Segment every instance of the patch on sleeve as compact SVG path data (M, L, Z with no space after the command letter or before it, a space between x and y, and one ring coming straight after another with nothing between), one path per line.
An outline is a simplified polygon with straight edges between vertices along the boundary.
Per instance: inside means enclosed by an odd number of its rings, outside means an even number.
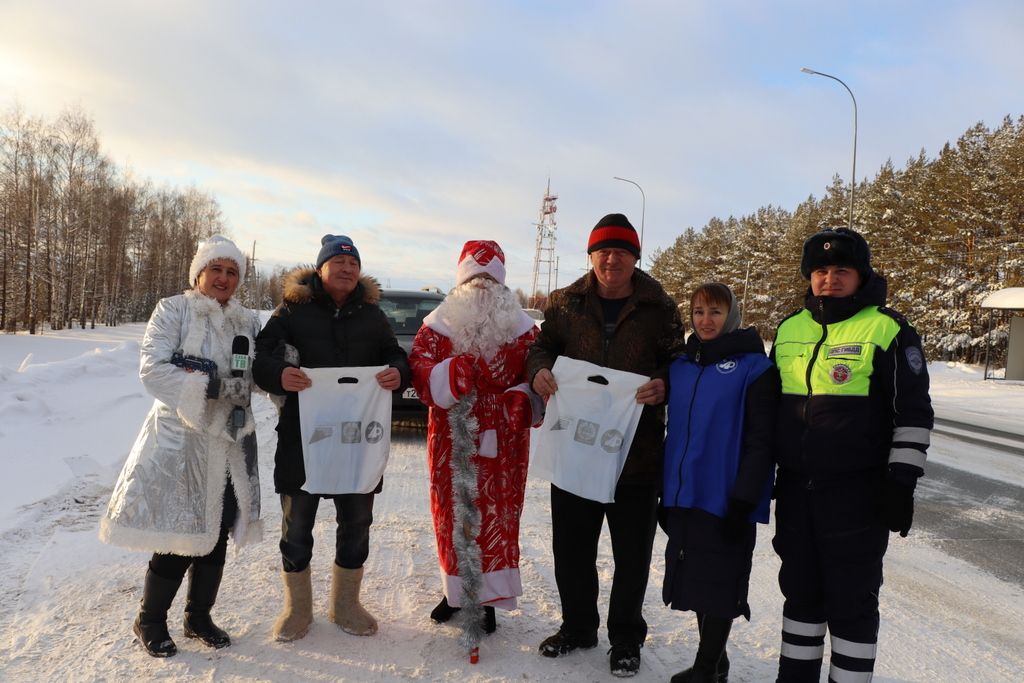
M910 346L905 349L905 353L908 364L914 374L920 374L924 367L924 360L922 352L918 347Z

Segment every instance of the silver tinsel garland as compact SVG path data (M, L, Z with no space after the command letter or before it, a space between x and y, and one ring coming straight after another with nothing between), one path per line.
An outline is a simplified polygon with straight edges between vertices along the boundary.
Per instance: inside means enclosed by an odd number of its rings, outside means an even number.
M482 581L482 567L481 552L477 540L481 527L481 515L478 505L478 489L477 468L471 458L477 452L478 422L472 413L476 400L475 392L462 398L449 411L448 415L452 441L451 469L452 473L452 491L454 506L453 530L452 534L462 588L461 607L464 615L463 630L460 642L470 651L477 647L483 636L484 610L479 598Z

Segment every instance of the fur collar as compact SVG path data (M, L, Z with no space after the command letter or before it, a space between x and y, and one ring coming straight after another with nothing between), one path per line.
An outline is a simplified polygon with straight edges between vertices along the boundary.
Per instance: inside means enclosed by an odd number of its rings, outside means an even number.
M182 344L182 352L192 355L203 355L202 344L208 332L212 330L219 334L236 334L251 335L253 313L241 304L232 296L224 307L214 299L194 289L184 291L184 296L189 302L193 318L188 327L188 333Z
M661 301L664 291L659 282L642 270L635 268L632 278L634 292L629 298L636 301L643 301L654 302ZM597 295L597 281L592 269L583 276L563 289L567 295L585 297L590 293Z
M297 304L309 303L315 299L330 299L324 290L318 274L313 266L300 266L287 273L282 277L283 289L283 299L286 303ZM375 305L380 302L380 285L374 277L365 274L361 276L351 299L345 303L363 302Z

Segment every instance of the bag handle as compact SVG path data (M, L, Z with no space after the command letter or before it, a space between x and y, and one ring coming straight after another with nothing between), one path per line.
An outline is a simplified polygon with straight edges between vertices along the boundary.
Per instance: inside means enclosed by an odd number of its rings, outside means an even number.
M587 381L607 386L610 382L604 376L598 375L594 375L587 378Z
M359 382L359 378L349 376L345 376L338 378L337 383L342 384L356 384Z

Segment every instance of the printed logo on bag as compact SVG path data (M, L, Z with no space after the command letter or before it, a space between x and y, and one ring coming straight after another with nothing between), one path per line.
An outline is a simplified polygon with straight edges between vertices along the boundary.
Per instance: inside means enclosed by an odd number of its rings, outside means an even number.
M619 431L615 429L611 429L604 432L601 437L601 445L602 449L609 453L616 453L621 450L624 440L624 435Z
M384 429L380 422L372 421L367 426L365 435L367 443L374 444L379 442L383 437L384 433Z
M362 439L362 431L361 422L357 421L353 422L342 422L341 443L360 443Z
M312 444L333 437L336 429L332 426L316 426L310 438L309 443Z
M921 350L917 347L907 347L905 353L909 367L914 374L920 374L924 367L924 359Z
M830 374L833 382L837 384L843 384L849 382L852 377L852 370L847 364L837 364L831 369Z
M599 430L599 424L582 419L578 422L574 438L575 441L591 446L596 443Z
M738 365L736 361L732 359L727 359L720 362L715 366L717 371L721 374L728 374L732 372L736 369Z
M549 431L554 431L567 430L571 427L572 419L565 417L560 417L551 427Z
M859 356L862 352L862 345L858 344L850 344L832 347L828 352L826 356L828 358L836 356Z

